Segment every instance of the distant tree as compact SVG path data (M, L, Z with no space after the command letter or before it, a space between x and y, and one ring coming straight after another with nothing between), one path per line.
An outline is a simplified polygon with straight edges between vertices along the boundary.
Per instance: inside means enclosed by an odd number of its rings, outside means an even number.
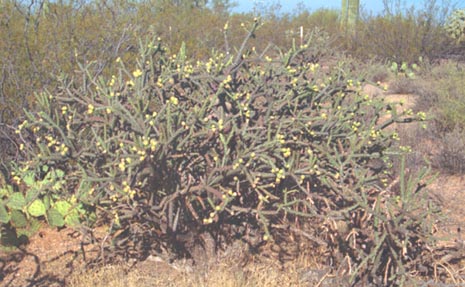
M229 14L230 10L237 5L236 4L236 3L229 0L212 0L210 4L211 9L216 13L221 14Z
M207 5L208 0L171 0L172 3L176 6L181 6L189 8L205 8Z

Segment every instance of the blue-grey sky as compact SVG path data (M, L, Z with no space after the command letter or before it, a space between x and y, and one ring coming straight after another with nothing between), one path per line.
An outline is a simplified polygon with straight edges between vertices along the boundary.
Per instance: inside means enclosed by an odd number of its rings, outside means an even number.
M251 12L256 4L268 6L273 3L277 3L281 6L280 13L290 13L295 12L298 7L299 3L303 4L303 6L312 11L322 8L329 8L340 9L341 0L232 0L238 5L232 10L235 12ZM361 0L361 5L365 11L372 12L376 14L383 11L383 0ZM425 2L430 0L402 0L399 2L408 6L409 7L413 5L417 8L423 7ZM465 0L460 0L456 1L452 0L448 1L457 8L465 8ZM436 2L440 4L446 1L440 0ZM398 0L389 2L393 3L398 2Z

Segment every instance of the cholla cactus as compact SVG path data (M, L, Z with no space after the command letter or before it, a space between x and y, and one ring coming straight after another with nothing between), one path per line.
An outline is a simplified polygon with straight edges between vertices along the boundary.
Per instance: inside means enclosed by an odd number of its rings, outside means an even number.
M445 29L451 38L455 39L458 42L465 40L465 9L460 9L462 10L457 10L453 12L451 16L449 18L445 26Z

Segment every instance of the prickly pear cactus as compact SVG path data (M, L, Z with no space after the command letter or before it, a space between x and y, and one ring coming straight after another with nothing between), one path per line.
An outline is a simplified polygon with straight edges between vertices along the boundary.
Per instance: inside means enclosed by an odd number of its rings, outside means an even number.
M31 235L38 229L40 220L46 220L51 227L74 226L80 224L81 218L84 212L82 203L77 203L75 198L63 194L64 174L63 170L55 168L51 168L47 165L42 165L42 167L35 170L31 169L19 168L12 172L14 182L22 187L14 189L12 185L6 184L0 188L0 223L2 226L15 231L14 234L21 234L27 237ZM17 238L9 238L10 241L14 243ZM2 245L5 240L2 239ZM46 175L40 176L41 173Z

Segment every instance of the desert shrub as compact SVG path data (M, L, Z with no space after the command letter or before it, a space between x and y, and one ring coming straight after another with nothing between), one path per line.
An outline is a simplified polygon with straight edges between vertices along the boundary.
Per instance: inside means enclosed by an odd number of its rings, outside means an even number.
M223 50L225 45L224 36L224 32L221 28L229 21L230 17L225 11L219 10L216 12L205 7L193 7L189 5L177 5L172 1L165 1L155 4L149 1L138 5L137 20L140 24L151 26L153 30L162 38L166 46L173 50L178 50L182 44L186 45L190 57L197 59L207 59L212 49ZM236 38L231 38L229 44L231 49L237 46ZM248 20L253 17L242 17ZM241 27L232 25L230 27ZM157 22L152 20L157 18ZM136 46L138 42L133 42Z
M322 41L315 32L306 45L285 51L277 50L275 57L266 56L253 49L248 50L246 41L236 55L216 54L207 61L194 63L187 57L184 46L174 55L155 38L141 41L136 67L130 70L121 59L115 60L119 71L110 77L95 77L85 65L78 81L63 76L59 91L37 94L37 111L29 113L17 131L25 140L22 147L25 159L14 174L19 183L25 182L25 175L33 174L34 182L55 178L58 188L43 187L31 197L27 188L18 194L26 194L23 210L33 204L44 208L42 214L50 221L51 210L57 209L57 202L69 202L66 214L52 211L61 223L70 215L83 221L89 216L108 226L112 243L102 255L144 257L153 249L166 248L179 253L190 253L185 235L192 235L195 242L209 236L218 244L244 234L241 225L260 233L262 243L278 237L293 222L302 222L307 227L303 232L298 225L291 228L327 250L328 264L346 265L352 282L369 281L381 284L402 283L418 264L430 267L427 246L433 246L432 227L434 209L424 207L430 204L423 188L425 173L407 178L401 170L400 188L389 189L390 157L406 151L407 147L391 148L399 136L389 125L423 118L422 114L398 113L394 103L387 104L362 94L359 83L342 64L330 70L321 69L311 43ZM3 209L10 209L11 195L6 194ZM251 38L260 23L254 22L246 40Z
M387 68L385 63L378 61L374 60L370 60L361 64L360 71L366 74L365 78L368 82L380 84L378 83L385 83L389 81L393 76L393 73Z
M460 64L452 62L444 62L437 65L431 69L431 74L426 78L427 84L423 84L424 88L421 90L428 90L431 92L421 95L419 104L430 110L433 118L432 126L435 130L435 140L437 143L439 151L435 158L436 165L443 171L447 173L463 173L463 129L465 126L465 119L463 115L465 107L463 103L464 97L464 90L463 77L465 76Z
M461 150L463 146L462 142L464 121L463 114L463 81L461 80L464 76L459 64L453 62L445 61L438 64L430 64L426 67L422 66L418 72L421 76L413 79L401 76L396 78L389 86L389 92L394 93L415 95L416 100L415 103L414 111L427 111L428 116L431 120L428 124L428 130L421 130L414 128L408 128L402 132L403 136L403 142L414 147L414 152L415 156L410 155L409 166L413 168L421 159L419 151L425 155L433 162L434 166L448 173L461 173L462 168L460 163L463 157Z
M134 8L124 1L115 1L108 5L92 1L78 6L74 1L56 3L47 1L37 1L28 6L22 1L2 1L0 33L2 39L0 57L0 65L2 69L1 88L2 102L0 108L3 123L18 124L24 108L34 107L34 99L33 94L46 89L53 90L58 84L56 77L62 73L71 76L78 68L78 63L82 62L86 63L93 62L92 68L94 74L111 74L114 58L127 56L131 60L132 48L137 46L136 34L144 32L144 28L150 25L139 25L135 13L130 10Z
M435 110L435 120L439 130L445 132L454 130L456 127L460 129L465 126L464 111L464 106L463 102L464 96L464 88L465 88L463 80L465 73L460 66L451 62L446 62L435 67L432 71L431 79L434 83L433 89L437 95L433 102Z
M442 128L443 130L448 131L456 127L462 127L465 122L465 117L463 113L465 108L462 98L462 91L456 91L451 91L441 100L445 101L440 102L437 117L438 123ZM454 95L450 93L457 93Z
M24 1L8 0L1 3L0 17L1 21L0 32L2 39L0 46L0 65L2 69L1 90L2 100L0 108L8 112L2 113L2 122L13 123L21 116L22 110L32 104L34 92L55 88L58 82L55 76L61 73L71 76L79 69L78 63L95 63L88 67L94 69L94 74L113 75L114 59L122 57L128 66L133 65L134 53L138 45L138 36L146 34L151 29L164 39L167 46L178 50L182 41L186 43L194 57L206 58L212 48L220 48L224 46L224 40L221 28L227 20L224 10L213 11L204 7L192 7L188 5L175 5L169 1L136 1L113 1L109 2L93 1L69 1L61 2L40 0L28 5ZM237 43L230 43L232 49Z
M408 63L416 63L420 57L434 59L442 57L445 55L450 47L451 42L444 32L442 26L444 15L448 11L444 9L447 5L442 6L434 1L430 1L425 7L416 9L405 7L399 7L396 9L386 9L384 14L375 16L369 15L364 15L358 26L356 37L350 40L349 48L355 54L362 59L371 58L375 58L394 61L400 64L404 61ZM388 2L397 2L395 1L385 1Z
M324 31L332 35L336 35L339 31L339 11L330 9L319 9L311 13L305 10L295 15L292 21L295 27L303 26L309 29L319 28Z
M453 130L445 133L441 138L441 144L440 151L437 157L438 164L442 169L448 173L461 174L465 173L465 155L464 151L465 145L465 134L462 129L457 127Z
M394 94L409 94L416 95L420 92L419 91L418 89L422 86L419 85L417 80L412 79L404 77L397 77L391 82L393 83L390 83L388 92Z

